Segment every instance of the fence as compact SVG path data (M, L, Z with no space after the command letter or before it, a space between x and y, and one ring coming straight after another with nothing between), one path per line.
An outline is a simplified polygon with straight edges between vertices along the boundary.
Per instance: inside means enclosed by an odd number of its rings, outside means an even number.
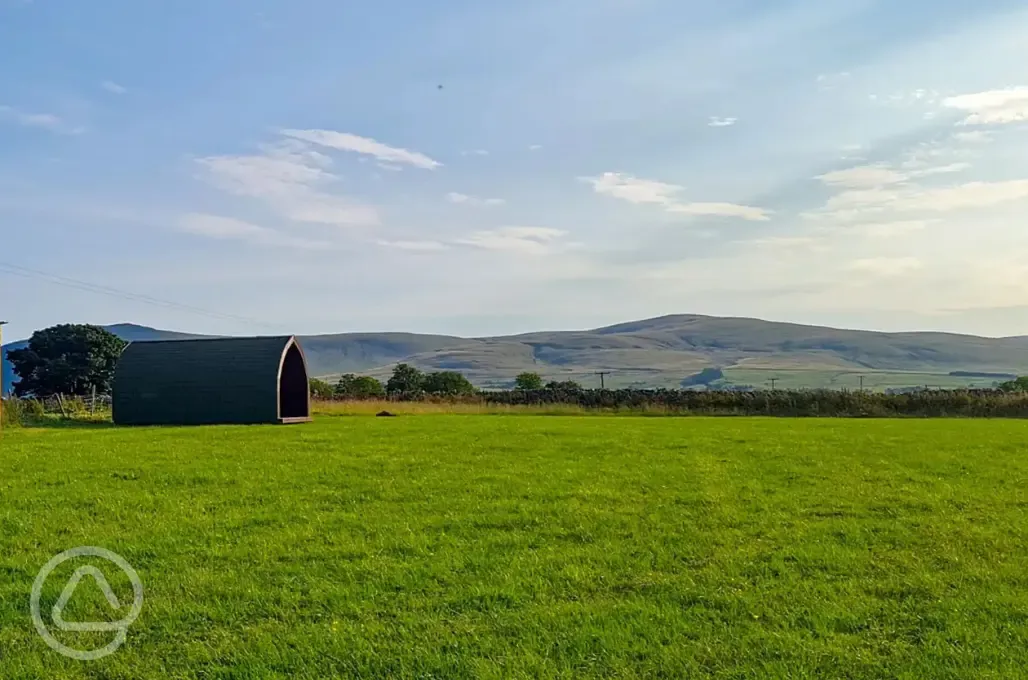
M11 397L3 399L3 414L4 424L15 425L49 417L74 418L107 418L111 410L111 395L91 395L86 397L55 395L43 398L23 398Z

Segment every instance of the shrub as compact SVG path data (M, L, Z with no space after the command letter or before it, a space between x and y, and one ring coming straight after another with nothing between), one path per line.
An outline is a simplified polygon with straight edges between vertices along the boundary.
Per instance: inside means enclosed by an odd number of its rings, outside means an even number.
M542 377L539 374L530 372L523 372L516 377L514 383L515 389L524 390L535 390L542 389L544 385Z
M416 394L423 391L425 378L424 374L416 368L408 364L402 363L395 367L392 375L385 386L386 390L389 394Z
M371 399L380 399L386 395L386 390L382 383L375 378L368 376L357 376L353 374L344 374L340 379L335 387L334 393L337 398L366 400Z
M472 383L460 373L451 371L429 373L424 379L422 387L425 393L432 395L448 395L457 396L474 394L476 390Z

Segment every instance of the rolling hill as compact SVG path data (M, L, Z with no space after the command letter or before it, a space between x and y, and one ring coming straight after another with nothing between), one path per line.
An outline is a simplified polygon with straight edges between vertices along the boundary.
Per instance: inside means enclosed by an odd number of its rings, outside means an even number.
M356 333L300 337L312 374L329 378L348 372L387 377L397 362L407 362L425 370L459 370L481 387L503 387L522 371L534 371L549 379L573 379L588 385L598 383L597 371L609 372L608 386L675 387L685 378L706 368L720 368L725 375L723 383L761 385L774 378L784 387L857 386L858 376L870 387L990 385L1002 375L1028 374L1028 337L992 338L933 332L887 333L838 329L749 319L686 315L673 315L583 331L536 332L512 336L472 338L401 333ZM129 324L108 326L111 331L131 341L201 337ZM10 383L5 364L5 385ZM11 343L11 349L24 343Z

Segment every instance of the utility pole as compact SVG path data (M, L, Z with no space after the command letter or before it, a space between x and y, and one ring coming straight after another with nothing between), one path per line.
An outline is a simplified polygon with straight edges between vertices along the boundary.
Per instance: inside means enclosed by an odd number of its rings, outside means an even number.
M2 429L3 417L2 411L3 407L4 386L3 383L3 360L5 355L3 351L3 343L2 336L3 326L9 322L4 321L0 321L0 429Z
M775 389L776 383L778 379L776 378L770 378L771 386L771 390L774 391Z
M605 385L604 376L608 375L612 372L608 371L600 371L596 374L600 376L601 384L601 389L605 389Z
M864 388L864 376L860 375L862 376L859 376L860 386L860 391L862 392Z

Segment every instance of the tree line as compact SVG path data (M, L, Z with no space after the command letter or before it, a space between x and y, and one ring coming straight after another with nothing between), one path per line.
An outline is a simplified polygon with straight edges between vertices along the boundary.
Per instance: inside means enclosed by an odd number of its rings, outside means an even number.
M452 371L424 372L406 363L400 363L394 368L390 378L384 383L374 377L352 374L343 374L335 384L319 379L311 379L311 394L316 399L366 400L387 398L402 399L416 399L427 396L438 397L466 398L485 393L476 388L462 373ZM514 390L528 391L549 389L559 391L582 390L581 386L572 381L544 383L543 378L536 373L526 372L517 376L514 381Z
M1009 380L992 389L924 390L898 393L822 390L756 390L752 391L671 389L587 389L573 381L544 381L540 375L528 371L517 376L509 390L479 390L462 374L455 371L424 372L409 364L398 364L385 384L374 377L346 373L335 384L311 379L311 392L316 399L368 399L414 400L431 398L516 406L523 405L573 404L586 408L611 409L654 409L679 412L717 414L754 414L792 416L898 416L1028 417L1028 376ZM8 358L20 380L13 386L17 396L43 398L57 394L68 397L110 394L115 367L126 343L101 327L85 325L62 325L35 332L25 348L8 351Z

